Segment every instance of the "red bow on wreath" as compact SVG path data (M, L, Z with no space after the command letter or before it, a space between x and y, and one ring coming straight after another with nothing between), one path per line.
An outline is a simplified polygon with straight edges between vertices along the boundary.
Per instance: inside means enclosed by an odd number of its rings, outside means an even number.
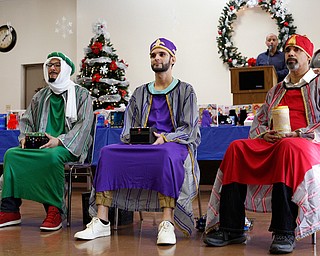
M254 58L249 58L247 62L248 62L248 65L249 67L256 66L256 59Z

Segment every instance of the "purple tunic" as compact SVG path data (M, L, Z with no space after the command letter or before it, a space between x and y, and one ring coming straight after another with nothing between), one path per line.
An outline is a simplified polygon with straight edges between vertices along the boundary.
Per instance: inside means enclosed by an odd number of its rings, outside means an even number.
M106 146L101 149L94 182L94 186L97 192L115 190L123 188L140 188L157 191L167 196L178 199L184 178L184 169L183 164L188 154L188 150L186 145L173 142L169 142L161 145L138 145L116 144ZM152 126L157 128L158 132L169 132L173 130L173 126L171 121L169 109L166 100L165 95L153 95L153 99L147 126Z
M152 102L152 104L149 117L148 116L147 126L152 127L156 127L158 132L159 133L163 132L167 132L168 133L173 131L174 130L170 116L170 112L166 101L165 95L153 95Z

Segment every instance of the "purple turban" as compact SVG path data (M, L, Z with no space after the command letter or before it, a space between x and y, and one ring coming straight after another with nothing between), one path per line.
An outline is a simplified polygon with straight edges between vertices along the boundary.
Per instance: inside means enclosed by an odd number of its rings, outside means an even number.
M177 50L175 45L169 40L164 38L157 38L150 46L150 54L154 49L159 48L163 49L167 51L168 51L171 56L175 56L175 54L176 50Z

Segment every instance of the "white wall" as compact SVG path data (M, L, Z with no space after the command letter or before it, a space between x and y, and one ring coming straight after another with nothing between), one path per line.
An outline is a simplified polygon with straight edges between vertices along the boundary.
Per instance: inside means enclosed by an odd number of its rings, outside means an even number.
M80 62L84 55L83 48L87 46L93 35L92 30L92 24L101 18L107 21L108 30L111 35L111 41L120 58L124 59L129 65L126 76L130 83L131 92L138 85L153 80L153 73L150 68L148 55L150 43L158 37L166 37L174 41L178 49L177 54L177 62L174 68L174 76L190 83L195 87L199 103L209 103L232 104L232 95L230 91L230 77L228 68L219 58L216 41L218 21L223 8L228 1L222 0L162 0L161 2L153 0L58 0L54 1L44 0L1 0L0 5L0 24L4 24L9 20L16 28L18 32L18 44L10 53L0 54L0 79L3 91L0 95L0 112L4 110L6 104L10 104L15 108L20 108L20 93L22 86L21 64L43 62L46 54L54 50L59 50L68 54L77 64L78 72ZM257 7L239 11L237 20L233 23L235 31L232 38L242 54L248 57L255 57L261 52L265 50L264 40L266 35L270 32L278 33L275 21L271 19L268 13ZM306 34L314 43L317 50L320 46L319 33L316 26L317 22L317 12L320 6L320 0L287 0L289 12L293 15L294 23L297 27L297 33ZM73 22L74 34L64 39L58 34L54 32L55 22L63 16L67 18Z
M0 82L1 86L0 101L0 112L4 111L6 105L11 105L11 109L21 109L23 98L22 92L24 88L23 73L22 65L26 64L43 63L50 52L55 51L61 51L67 53L72 59L76 60L76 0L57 0L53 1L47 0L2 0L0 3L0 25L5 25L9 20L12 26L17 30L17 43L12 51L5 53L0 53ZM56 22L64 16L73 23L74 34L63 38L62 35L55 32Z

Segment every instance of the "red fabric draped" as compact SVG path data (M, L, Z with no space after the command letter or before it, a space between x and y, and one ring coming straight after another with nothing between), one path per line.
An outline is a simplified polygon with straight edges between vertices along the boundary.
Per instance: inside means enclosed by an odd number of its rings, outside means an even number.
M255 139L248 139L238 140L231 143L227 150L224 158L221 164L220 168L223 173L223 185L235 182L244 184L261 185L270 185L274 183L280 182L284 183L295 190L302 181L306 172L311 169L312 165L320 164L320 144L308 140L303 138L284 138L275 143L269 143L262 139L259 138ZM291 126L293 131L299 128L306 127L307 123L300 89L288 90L280 105L287 105L289 108Z
M223 173L223 185L235 182L244 184L263 185L270 185L274 183L280 182L284 183L295 191L296 188L302 181L306 172L314 165L320 163L320 145L309 141L303 138L285 138L274 144L266 142L262 139L248 139L238 140L231 143L220 166Z

